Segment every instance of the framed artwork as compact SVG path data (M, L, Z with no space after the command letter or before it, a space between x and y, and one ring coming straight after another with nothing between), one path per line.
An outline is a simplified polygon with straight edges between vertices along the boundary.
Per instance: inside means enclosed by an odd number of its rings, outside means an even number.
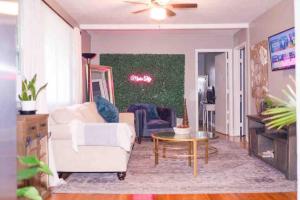
M251 45L250 58L251 81L251 94L252 96L255 100L256 109L257 113L261 112L260 108L261 103L266 96L268 91L268 44L267 40L264 40L252 46Z
M90 83L90 88L91 88L89 96L90 101L93 101L95 97L99 95L111 102L113 104L115 104L115 100L114 91L113 81L112 68L109 66L91 65L90 68L90 75L91 79L89 85Z

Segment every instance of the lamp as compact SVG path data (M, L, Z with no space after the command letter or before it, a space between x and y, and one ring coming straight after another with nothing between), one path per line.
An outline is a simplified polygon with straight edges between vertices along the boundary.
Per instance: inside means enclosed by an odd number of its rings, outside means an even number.
M89 101L90 101L91 87L91 78L90 63L91 59L92 59L97 55L94 53L82 53L82 57L86 59L87 64L86 75L86 87L87 85L86 100Z
M82 57L84 57L87 61L88 64L90 64L90 60L96 56L96 54L94 53L82 53Z

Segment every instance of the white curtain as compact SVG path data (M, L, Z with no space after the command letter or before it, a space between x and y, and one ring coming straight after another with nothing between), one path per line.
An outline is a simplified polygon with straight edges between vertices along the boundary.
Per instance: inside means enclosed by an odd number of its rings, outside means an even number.
M75 27L73 31L73 39L72 43L73 45L72 50L73 48L72 70L71 68L72 76L72 102L75 103L82 103L83 96L82 83L83 85L82 68L82 53L81 38L80 29L76 27Z
M46 5L43 3L42 8L44 15L44 21L43 25L45 40L44 47L45 61L46 79L48 83L47 94L48 105L51 109L57 106L61 106L68 105L72 103L72 92L71 77L72 55L72 28L67 24L55 13Z
M53 108L82 102L82 81L81 40L79 28L72 28L45 4L40 0L28 0L24 1L20 1L20 43L22 72L23 76L29 79L35 74L37 74L37 86L39 87L44 83L48 83L46 91L42 92L38 99L37 109L39 113L46 113Z
M20 60L22 76L22 79L26 78L31 79L37 73L37 87L39 87L46 82L45 74L44 59L44 38L43 34L44 30L41 26L43 23L43 14L41 9L42 3L40 0L28 0L24 1L20 1L20 10L19 23L20 27L19 31L20 47ZM37 102L37 108L39 113L46 113L48 112L46 92L44 90L39 96Z

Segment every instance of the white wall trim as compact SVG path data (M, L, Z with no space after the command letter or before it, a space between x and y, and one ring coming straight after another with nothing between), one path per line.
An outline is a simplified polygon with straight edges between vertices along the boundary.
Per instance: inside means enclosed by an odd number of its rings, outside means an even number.
M86 30L158 30L183 29L235 29L248 28L250 24L246 23L239 23L237 24L82 24L81 23L80 28Z
M300 55L300 37L298 37L300 34L300 26L298 26L300 22L300 11L299 13L300 5L300 1L298 0L296 0L294 1L295 5L294 9L295 17L295 32L297 36L296 39L296 54L299 55ZM299 85L300 81L300 70L297 66L296 68L296 77L295 75L296 80L296 84L297 104L297 122L300 118L300 100L299 102L300 96L300 89ZM298 135L297 140L297 171L298 181L300 177L300 157L299 159L300 151L300 138ZM296 62L297 64L300 63L300 56L296 56ZM299 132L300 128L300 124L298 121L297 125L297 129ZM300 184L297 184L297 188L299 192L300 189ZM297 195L297 199L300 200L300 195Z
M247 78L249 74L248 73L248 69L247 54L248 56L247 42L245 41L240 44L236 45L233 50L233 88L234 92L233 95L234 100L233 100L235 108L236 108L237 104L236 103L237 99L239 99L239 93L237 97L236 88L236 82L239 86L239 80L235 79L240 76L240 72L239 68L240 62L240 49L245 48L245 57L244 70L245 78L244 82L245 84L244 89L245 87L244 96L244 105L245 110L244 111L244 115L248 115L248 102L250 102L250 99L248 99L248 91L249 93L248 86L248 80ZM233 121L234 119L234 124L232 135L235 136L240 136L240 133L239 126L236 125L236 123L239 119L239 109L234 109L234 116ZM243 127L246 134L247 136L248 129L247 124L249 123L244 122L245 127Z
M199 102L198 95L198 74L198 53L214 53L212 52L228 53L229 55L229 66L232 71L233 65L233 58L232 60L233 54L233 49L195 49L195 87L196 85L195 90L196 90L195 95L196 102L195 100L195 102L196 114L197 112L196 116L195 121L196 119L196 130L199 130L199 111L198 100ZM232 126L229 126L229 135L232 131ZM231 93L231 103L233 99L232 96L233 96ZM231 84L233 83L231 82L230 82ZM231 107L232 109L232 106ZM232 119L231 120L232 122Z

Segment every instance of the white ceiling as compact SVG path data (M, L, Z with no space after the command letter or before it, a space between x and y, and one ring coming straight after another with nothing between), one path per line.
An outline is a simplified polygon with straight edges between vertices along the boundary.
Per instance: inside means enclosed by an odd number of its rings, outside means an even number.
M169 18L159 23L164 24L239 24L248 23L282 0L170 0L173 2L187 3L186 2L198 3L198 9L173 9L178 14L174 17ZM115 25L120 24L157 24L158 22L154 21L149 18L149 13L133 14L129 12L134 11L145 7L142 5L133 5L126 3L121 0L59 0L58 3L80 24L98 24L102 25L109 24ZM146 2L151 0L138 0L136 1Z

